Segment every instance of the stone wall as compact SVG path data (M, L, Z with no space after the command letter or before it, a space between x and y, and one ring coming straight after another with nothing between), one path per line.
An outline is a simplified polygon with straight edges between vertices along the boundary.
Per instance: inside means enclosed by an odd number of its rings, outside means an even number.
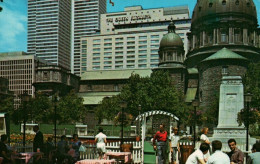
M216 95L219 95L220 86L222 77L225 76L239 76L243 77L246 72L246 63L243 63L243 61L239 61L241 65L238 65L238 62L234 61L213 61L213 62L202 64L199 67L199 95L201 102L200 106L204 108L205 109L209 108L211 102L215 101Z

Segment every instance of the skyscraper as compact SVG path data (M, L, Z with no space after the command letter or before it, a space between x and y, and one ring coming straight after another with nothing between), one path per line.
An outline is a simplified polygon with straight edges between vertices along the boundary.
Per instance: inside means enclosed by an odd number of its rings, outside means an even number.
M70 59L71 47L71 0L28 0L28 39L27 50L29 55L34 55L51 63L56 64L67 69L70 69L70 65L71 57Z
M72 48L71 55L71 71L76 74L80 74L80 39L82 36L91 35L95 33L99 30L100 26L100 14L102 14L106 13L106 0L73 0L72 3L72 21L73 19L72 26L72 44L71 50Z

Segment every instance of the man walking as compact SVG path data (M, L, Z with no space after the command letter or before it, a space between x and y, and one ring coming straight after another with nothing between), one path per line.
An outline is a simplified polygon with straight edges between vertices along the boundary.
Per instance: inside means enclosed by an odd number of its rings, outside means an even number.
M154 136L153 140L154 150L158 151L157 152L158 158L158 164L165 164L166 162L166 160L168 156L166 150L167 152L167 142L166 144L167 140L167 136L168 137L166 129L165 131L165 126L164 124L160 124L160 130L156 132L156 134Z
M207 164L230 164L230 160L227 154L226 154L221 151L222 145L221 141L216 140L212 142L212 147L213 153L208 159Z
M230 159L230 163L233 164L243 164L244 160L244 156L243 152L236 147L236 140L234 139L229 139L228 141L228 145L231 150L229 153L226 154L228 155Z

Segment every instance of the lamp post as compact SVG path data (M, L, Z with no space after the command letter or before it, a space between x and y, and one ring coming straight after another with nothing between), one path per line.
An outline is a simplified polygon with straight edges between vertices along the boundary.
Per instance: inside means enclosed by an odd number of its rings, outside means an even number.
M194 99L192 102L192 106L194 107L194 140L193 143L195 148L196 140L196 121L197 123L196 119L196 115L197 111L196 112L198 105L199 107L199 100L198 99Z
M249 140L248 142L249 138L248 140L249 134L249 120L248 116L249 118L249 113L250 103L252 98L252 94L250 93L248 93L244 95L244 100L246 104L246 108L247 106L246 111L246 117L247 115L246 124L246 151L248 151L248 150L249 143L248 145Z
M140 119L138 122L138 135L140 135ZM141 109L141 105L139 103L138 108L138 113L139 111L138 115L140 115Z
M22 103L23 107L22 105L24 111L23 114L23 150L25 153L25 144L26 134L25 136L26 129L27 113L27 103L30 99L30 94L29 96L27 91L23 91L25 92L21 95Z
M54 139L55 147L56 149L57 144L56 146L57 140L57 103L59 99L58 100L58 95L57 92L54 96L54 135L55 141Z
M127 106L127 103L124 101L123 100L120 104L121 110L121 142L120 146L121 144L120 148L122 148L122 145L124 141L123 138L123 128L124 124L123 126L124 116L124 110Z

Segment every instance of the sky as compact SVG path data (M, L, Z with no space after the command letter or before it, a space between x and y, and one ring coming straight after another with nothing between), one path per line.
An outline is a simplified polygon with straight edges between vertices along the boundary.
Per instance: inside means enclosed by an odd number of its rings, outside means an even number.
M27 0L4 0L3 4L0 1L0 6L4 9L0 13L0 52L23 51L27 52ZM141 5L145 9L151 8L170 7L175 6L188 5L191 13L192 12L197 0L111 0L115 3L113 7L110 3L109 5L109 0L107 0L107 12L116 12L123 11L124 7L131 6ZM260 22L260 0L254 0L257 9L258 17L258 22Z

